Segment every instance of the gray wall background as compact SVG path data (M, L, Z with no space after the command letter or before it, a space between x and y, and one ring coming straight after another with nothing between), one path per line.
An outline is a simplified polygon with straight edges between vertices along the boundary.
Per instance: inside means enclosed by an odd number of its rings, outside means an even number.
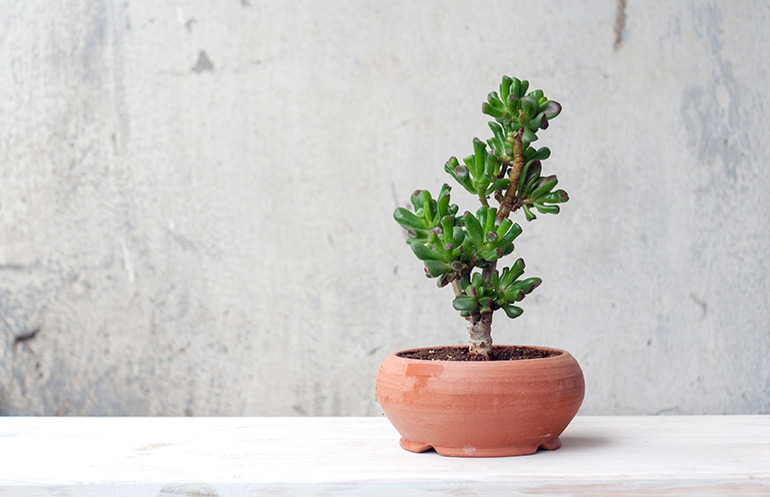
M402 348L465 342L465 324L450 305L450 292L425 279L391 214L417 188L436 190L451 179L442 171L447 157L469 155L473 136L490 136L479 106L504 73L528 80L564 105L564 112L540 138L554 153L546 164L572 196L562 213L527 224L516 250L545 282L525 303L525 314L514 322L498 315L493 333L497 343L543 344L567 349L580 361L588 382L583 414L770 413L770 156L768 132L770 105L770 3L763 1L555 1L538 2L388 1L125 1L73 0L65 3L0 0L0 411L7 414L116 415L378 415L373 382L383 356ZM456 188L455 200L464 209L476 206Z

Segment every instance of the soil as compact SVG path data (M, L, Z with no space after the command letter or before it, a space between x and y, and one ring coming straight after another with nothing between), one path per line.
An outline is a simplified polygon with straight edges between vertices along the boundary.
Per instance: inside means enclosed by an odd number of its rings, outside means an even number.
M435 361L441 360L446 361L471 361L468 346L464 347L439 347L423 349L408 350L397 354L399 357L413 359ZM504 361L545 358L559 355L559 352L528 347L514 346L494 346L490 355L490 361Z

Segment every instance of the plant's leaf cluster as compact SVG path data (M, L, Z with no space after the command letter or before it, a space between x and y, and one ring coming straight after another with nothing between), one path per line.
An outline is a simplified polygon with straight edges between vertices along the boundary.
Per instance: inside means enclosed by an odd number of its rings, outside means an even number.
M467 211L463 216L462 220L465 230L467 243L466 247L472 256L475 256L477 264L483 267L483 262L493 262L513 252L514 248L513 241L522 231L520 226L506 219L499 225L494 224L498 209L481 206L475 215Z
M490 144L499 155L504 156L507 149L504 144L499 142L503 129L509 132L523 129L522 136L525 146L537 140L536 132L540 129L546 129L549 125L549 120L557 116L561 111L561 106L558 102L547 99L541 89L526 93L530 82L504 76L499 88L500 93L492 92L487 97L488 101L482 104L482 112L492 117L503 127L500 129L491 122L490 127L495 135Z
M457 279L463 292L453 302L453 306L467 317L471 311L486 312L503 308L508 316L515 317L524 311L515 305L540 284L540 278L518 279L524 273L524 259L518 259L511 268L503 268L501 273L493 272L490 280L485 282L479 272L473 272L473 268L483 268L514 251L514 241L522 232L521 226L507 219L496 225L497 209L484 206L480 207L476 213L466 212L461 216L457 216L458 206L450 203L450 187L444 184L436 201L427 190L418 190L410 197L416 213L403 208L395 209L394 218L407 231L408 237L407 241L416 257L424 263L426 277L438 279L438 285L442 287Z
M543 175L542 164L552 154L547 147L535 148L530 145L538 139L537 132L548 128L549 121L561 113L561 104L545 97L542 90L529 91L529 82L505 76L497 92L490 93L482 106L482 111L495 119L488 124L493 136L485 142L477 138L473 139L473 153L460 161L452 156L443 167L466 191L479 198L482 205L475 213L467 212L458 216L459 207L450 202L451 186L444 184L435 200L427 190L417 190L410 198L415 213L403 208L397 208L393 217L407 232L407 241L416 257L424 263L426 277L437 278L439 287L452 283L455 290L453 307L467 318L501 309L511 318L518 317L524 311L516 304L542 283L539 278L520 279L524 272L524 260L520 258L510 267L497 268L497 261L514 252L513 240L522 233L521 227L507 218L509 213L521 207L528 221L535 219L534 211L545 214L558 214L561 204L570 199L564 190L554 190L559 181L555 175ZM490 197L500 202L500 209L488 206Z
M466 317L472 312L487 313L499 309L503 309L508 317L515 318L522 314L524 310L514 304L519 302L541 284L542 280L537 278L518 279L524 272L524 260L520 258L509 268L503 268L502 272L492 272L490 280L486 282L481 274L476 271L471 277L465 276L461 278L460 283L463 292L453 300L453 307L460 312L461 316Z
M407 231L408 243L415 241L425 242L432 231L440 228L442 219L447 216L454 217L458 210L458 206L450 203L450 196L451 186L444 184L440 192L437 200L433 199L430 193L426 190L418 190L413 193L410 199L415 212L411 212L407 209L400 207L395 210L394 215L395 220Z
M569 198L564 190L553 191L555 176L541 177L542 162L551 155L548 147L534 148L530 144L538 139L536 132L549 127L549 121L560 114L561 104L545 97L541 89L527 93L529 82L505 76L499 88L500 92L491 92L482 106L482 112L496 119L488 124L494 136L485 143L477 138L473 140L474 154L464 158L461 164L456 157L452 157L444 164L445 171L470 193L486 200L496 192L506 191L511 181L505 177L514 158L513 147L516 134L520 132L525 163L516 191L528 221L535 219L534 209L541 213L555 214L559 212L558 203L566 202Z
M522 170L516 193L522 201L522 208L528 221L537 218L532 211L531 207L544 214L558 214L561 210L557 204L563 203L569 200L567 192L563 190L553 190L559 181L555 175L542 177L542 161L550 157L550 150L546 147L535 150L530 146L524 153L525 164Z
M452 157L445 163L445 170L461 185L470 193L486 198L496 190L508 188L509 180L500 177L503 164L502 160L494 154L487 151L486 145L476 137L473 142L474 148L474 154L464 158L461 165L456 157Z

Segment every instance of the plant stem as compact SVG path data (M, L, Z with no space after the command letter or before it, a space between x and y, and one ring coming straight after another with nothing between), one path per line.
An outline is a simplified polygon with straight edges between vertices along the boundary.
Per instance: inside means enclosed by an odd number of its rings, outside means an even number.
M460 280L455 278L452 282L452 286L455 296L456 297L464 293L460 286Z
M499 173L496 177L495 180L501 179L503 178L505 174L510 163L510 160L506 158L501 158L502 164L501 169Z
M513 163L509 175L509 185L505 193L496 217L496 223L498 224L509 217L510 213L514 208L519 206L516 198L516 192L524 162L522 138L523 128L519 128L514 137L513 150Z
M489 360L489 354L492 349L491 326L493 313L489 312L482 313L476 312L472 312L468 319L469 322L467 327L469 332L469 350L471 360L480 361L484 361Z
M494 225L499 226L503 220L507 219L512 211L520 207L522 202L516 195L519 180L524 165L523 146L522 140L523 128L521 128L514 134L513 151L513 159L509 175L509 184L504 195L498 200L500 204ZM467 317L468 323L467 327L469 332L469 350L471 360L480 361L489 360L489 354L492 350L491 328L493 312L490 308L483 312L474 311ZM488 263L482 271L482 277L485 283L490 282L496 270L496 261ZM488 206L487 199L481 196L479 198L482 204ZM452 283L457 297L459 285ZM507 163L503 165L502 171L507 170Z
M523 127L514 135L513 152L513 160L509 175L509 184L507 190L500 200L500 206L494 224L498 226L509 217L510 213L521 206L521 200L516 195L517 188L524 162L522 137ZM469 349L471 360L481 361L489 360L489 354L492 349L493 342L491 336L491 327L493 314L491 311L482 313L473 311L467 318L469 335ZM496 272L496 261L488 264L482 271L482 277L485 282L491 281L492 274ZM485 199L481 201L486 205ZM505 170L507 166L502 168Z

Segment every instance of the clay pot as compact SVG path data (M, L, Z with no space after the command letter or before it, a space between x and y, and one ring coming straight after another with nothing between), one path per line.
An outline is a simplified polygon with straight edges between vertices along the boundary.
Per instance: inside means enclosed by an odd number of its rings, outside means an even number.
M552 352L551 357L506 361L490 361L482 362L417 360L400 357L398 353L388 356L380 367L376 384L377 400L387 417L401 435L400 445L408 451L421 452L434 448L438 453L446 456L491 457L532 454L539 448L553 450L562 445L559 437L578 411L584 396L584 378L577 361L565 351L540 347L528 347Z

